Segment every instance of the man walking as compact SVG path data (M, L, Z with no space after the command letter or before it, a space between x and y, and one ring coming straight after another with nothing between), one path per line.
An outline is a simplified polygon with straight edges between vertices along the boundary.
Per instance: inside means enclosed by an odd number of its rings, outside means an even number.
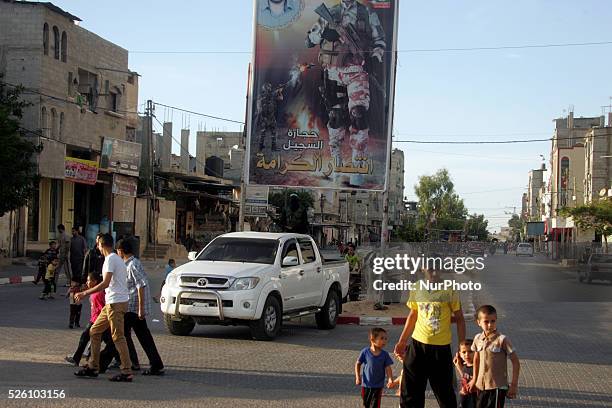
M57 229L59 234L58 239L59 264L56 270L55 277L55 286L57 286L60 270L63 270L67 280L66 287L70 286L71 278L71 271L69 261L70 249L71 243L69 238L65 230L65 226L62 224L58 224Z
M452 340L451 331L451 322L455 321L457 325L457 335L459 344L465 340L465 322L458 294L452 290L430 290L424 283L440 283L438 271L427 268L425 272L425 281L417 281L417 290L411 291L407 305L410 311L400 338L395 347L395 353L404 359L403 368L403 380L401 385L400 408L425 408L425 393L428 380L440 408L457 408L457 403L454 387L452 353L450 344ZM409 337L413 337L409 343Z
M87 244L85 238L79 233L79 229L76 226L72 228L72 237L70 241L70 263L72 271L72 280L79 283L83 283L87 280L87 275L83 275L83 263L86 251L87 251Z
M121 373L110 378L111 381L122 382L131 382L133 378L130 358L124 331L124 316L128 308L129 294L127 286L127 269L122 259L113 252L113 237L109 234L105 234L98 240L98 248L105 257L103 268L103 281L92 288L76 294L74 298L78 301L87 296L105 289L105 305L90 330L91 344L91 354L88 366L74 373L78 377L97 377L99 372L101 340L103 333L110 327L112 338L121 360Z
M147 325L146 316L150 314L150 289L148 279L141 262L134 256L132 246L130 242L125 240L120 240L117 245L117 251L119 255L125 261L127 269L127 280L129 295L128 311L125 315L125 333L132 364L132 367L139 368L139 359L133 342L131 336L131 330L133 329L139 341L149 360L150 368L143 371L143 375L164 375L164 366L155 344L154 340Z

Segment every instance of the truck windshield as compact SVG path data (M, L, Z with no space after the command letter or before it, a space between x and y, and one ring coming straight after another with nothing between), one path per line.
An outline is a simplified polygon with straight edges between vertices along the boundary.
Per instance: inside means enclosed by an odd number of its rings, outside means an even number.
M230 238L217 238L198 256L197 260L208 261L240 262L251 263L274 264L278 247L278 241L270 239L252 239Z

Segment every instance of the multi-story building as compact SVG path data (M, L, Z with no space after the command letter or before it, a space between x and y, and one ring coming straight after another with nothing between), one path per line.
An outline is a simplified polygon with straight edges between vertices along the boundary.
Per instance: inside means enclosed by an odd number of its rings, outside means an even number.
M612 114L609 114L608 125L605 127L592 128L587 134L585 138L585 175L583 187L584 189L584 200L586 204L612 195L612 122Z
M545 164L542 164L541 168L532 170L529 172L529 176L527 198L527 208L526 210L527 214L526 221L541 221L540 192L544 183Z
M555 119L555 129L552 142L551 159L550 196L551 194L551 218L546 230L550 235L549 240L556 242L576 242L588 240L590 235L575 228L572 219L561 215L560 210L565 207L574 207L584 204L585 154L585 139L588 134L593 132L593 128L604 127L604 116L575 118L571 111L566 118Z
M133 232L134 218L134 203L140 160L140 146L133 143L137 124L138 75L128 69L128 51L79 26L79 18L50 3L0 0L0 72L7 84L22 85L26 88L25 99L32 104L24 112L22 126L35 143L44 147L37 159L41 179L32 206L28 209L27 236L31 241L44 241L54 238L57 224L63 223L68 230L75 225L85 230L90 225L89 232L109 229L112 222L118 234Z

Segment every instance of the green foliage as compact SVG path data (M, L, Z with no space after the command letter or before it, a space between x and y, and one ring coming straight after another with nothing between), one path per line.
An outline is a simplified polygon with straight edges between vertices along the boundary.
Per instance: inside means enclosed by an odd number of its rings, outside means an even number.
M415 218L408 218L404 223L397 231L396 233L399 239L405 242L422 242L424 238L422 230L417 229L417 223Z
M286 190L270 194L269 199L269 203L279 209L277 216L273 218L276 223L284 232L305 233L309 233L308 212L308 208L313 208L314 202L312 195L308 191ZM297 199L290 197L295 194Z
M508 226L510 227L512 233L512 237L519 242L524 234L525 222L516 214L513 214L511 218L508 222Z
M587 205L585 205L572 208L564 208L560 210L561 215L568 217L572 217L576 226L583 230L593 229L599 234L601 234L605 237L612 235L612 201L606 200L600 200Z
M23 109L30 105L20 99L23 89L9 86L5 84L0 75L0 180L0 216L27 204L33 193L38 180L36 164L33 160L33 155L39 150L37 146L24 138L20 131L20 120L23 114Z
M478 236L478 241L485 241L488 237L488 233L487 229L488 225L488 222L483 215L474 214L470 216L466 222L465 230L467 235L474 236Z
M430 228L434 228L440 230L460 230L464 228L467 211L463 201L454 190L454 186L447 169L442 169L432 176L421 176L415 186L415 192L419 200L419 217L417 225L417 229L423 231Z

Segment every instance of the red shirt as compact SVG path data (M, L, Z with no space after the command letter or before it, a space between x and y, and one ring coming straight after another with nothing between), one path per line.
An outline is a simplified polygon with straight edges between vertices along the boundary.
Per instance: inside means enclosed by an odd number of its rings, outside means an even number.
M105 291L100 291L95 293L90 296L91 309L91 313L90 322L94 323L98 317L102 309L105 305Z

